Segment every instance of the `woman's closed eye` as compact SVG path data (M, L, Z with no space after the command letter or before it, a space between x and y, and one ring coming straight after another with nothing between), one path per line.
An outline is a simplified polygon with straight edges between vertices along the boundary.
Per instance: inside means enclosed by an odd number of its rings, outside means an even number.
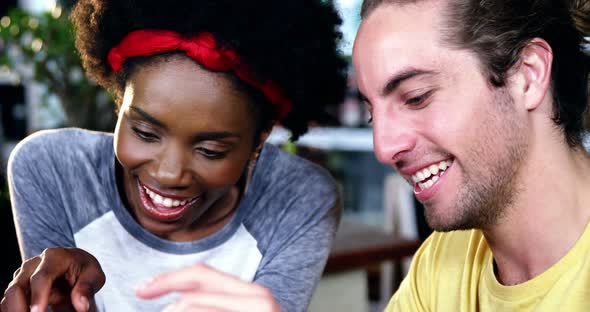
M141 140L149 143L158 141L159 139L158 135L154 134L154 133L143 130L140 129L136 127L132 127L132 129L135 135Z
M227 153L227 151L218 151L203 147L197 147L195 150L203 156L209 159L214 160L220 159L225 157Z

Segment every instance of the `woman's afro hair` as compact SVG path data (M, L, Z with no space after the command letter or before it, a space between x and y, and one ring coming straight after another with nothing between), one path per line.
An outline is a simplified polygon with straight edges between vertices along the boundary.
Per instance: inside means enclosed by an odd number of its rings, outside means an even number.
M237 51L243 62L247 64L258 79L270 79L276 82L293 102L293 109L281 123L291 131L294 139L307 131L310 121L321 121L329 107L341 102L346 88L346 62L336 48L341 35L338 30L341 20L330 1L314 0L224 0L194 1L170 0L166 1L144 0L79 0L71 15L76 31L76 46L81 56L87 75L112 93L117 101L121 99L124 87L105 59L111 48L116 45L131 31L141 29L160 29L171 30L188 36L203 31L212 32L220 44Z

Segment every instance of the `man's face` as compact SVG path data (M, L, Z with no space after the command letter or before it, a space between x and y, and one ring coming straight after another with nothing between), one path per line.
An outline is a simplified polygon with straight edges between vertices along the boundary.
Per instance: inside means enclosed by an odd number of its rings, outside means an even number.
M392 165L414 188L415 195L424 204L428 223L433 229L441 231L474 228L485 228L495 224L513 202L520 186L516 181L517 172L527 151L526 133L522 121L526 116L511 97L509 88L496 89L490 86L476 58L472 53L445 45L441 40L443 3L435 1L422 1L416 4L396 5L382 5L364 19L357 35L353 52L353 61L361 93L365 96L373 118L375 153L381 162Z

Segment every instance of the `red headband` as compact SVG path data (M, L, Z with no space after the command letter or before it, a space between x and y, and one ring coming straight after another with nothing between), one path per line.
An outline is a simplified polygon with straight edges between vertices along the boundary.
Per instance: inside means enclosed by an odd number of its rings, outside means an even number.
M214 36L206 31L190 37L185 37L175 32L163 30L138 30L131 32L116 46L110 50L107 59L112 69L116 72L120 70L127 57L148 56L163 52L180 50L184 52L191 58L209 70L214 71L227 71L232 70L238 78L260 90L270 102L277 106L278 118L283 119L292 108L292 102L285 97L278 85L272 81L261 83L255 80L245 64L241 63L239 57L235 51L217 46Z

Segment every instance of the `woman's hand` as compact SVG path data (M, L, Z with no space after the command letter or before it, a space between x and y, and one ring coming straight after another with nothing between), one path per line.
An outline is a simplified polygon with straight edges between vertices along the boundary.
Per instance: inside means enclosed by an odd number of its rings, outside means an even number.
M235 277L216 270L203 264L197 264L174 271L160 274L136 290L136 294L143 299L155 298L173 292L181 293L181 298L166 308L164 312L195 311L244 311L279 312L281 309L269 290L257 284L245 282Z
M94 294L105 284L105 276L99 263L94 256L79 248L48 248L41 255L33 257L25 261L15 273L12 281L7 288L1 303L1 310L5 312L13 312L27 311L38 312L46 311L47 305L51 306L53 311L86 311L95 310L94 303Z

